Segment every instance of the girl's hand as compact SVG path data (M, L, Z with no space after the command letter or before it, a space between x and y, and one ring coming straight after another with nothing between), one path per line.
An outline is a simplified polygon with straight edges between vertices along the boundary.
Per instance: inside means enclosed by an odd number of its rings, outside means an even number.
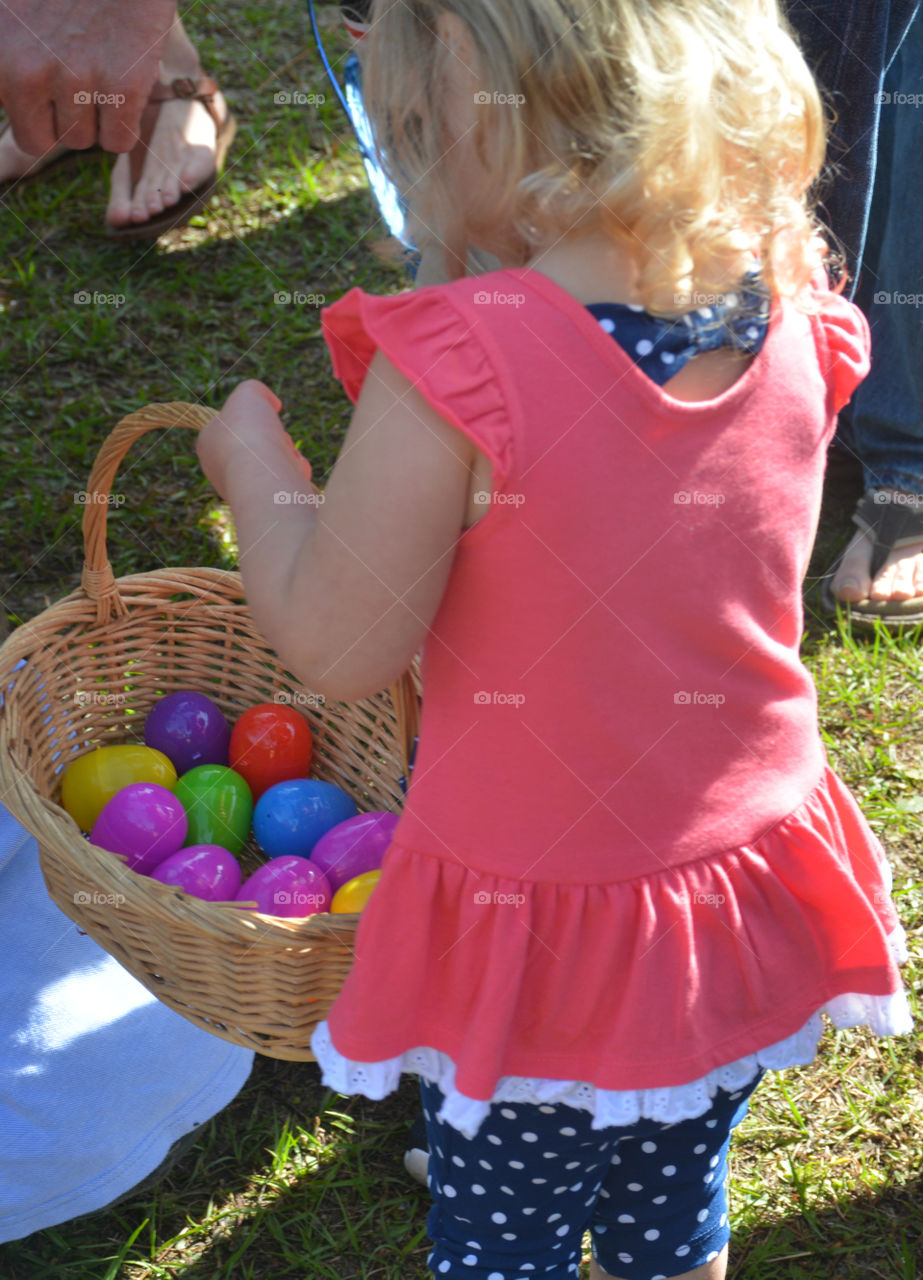
M256 380L248 380L238 385L219 412L200 430L197 442L197 453L204 472L222 498L231 502L236 479L253 475L255 463L281 474L294 468L300 479L310 480L311 464L299 453L285 430L277 413L282 403L267 386Z

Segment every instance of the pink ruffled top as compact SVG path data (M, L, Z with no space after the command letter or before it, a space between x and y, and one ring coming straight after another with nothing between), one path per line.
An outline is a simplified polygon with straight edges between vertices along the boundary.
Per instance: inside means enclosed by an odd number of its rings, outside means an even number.
M813 683L799 659L802 584L818 515L825 456L837 413L868 369L868 332L860 312L838 295L817 288L811 311L777 301L763 350L733 387L710 402L682 403L647 378L580 303L539 272L515 269L381 299L353 289L322 316L336 374L354 400L379 348L439 413L491 459L492 491L487 515L460 536L448 585L423 649L423 718L413 779L381 880L359 924L354 967L315 1044L321 1063L401 1063L415 1050L451 1063L453 1088L467 1099L487 1101L506 1079L577 1081L606 1092L683 1086L790 1037L839 996L904 1001L887 937L897 929L884 853L844 786L827 767L818 731Z

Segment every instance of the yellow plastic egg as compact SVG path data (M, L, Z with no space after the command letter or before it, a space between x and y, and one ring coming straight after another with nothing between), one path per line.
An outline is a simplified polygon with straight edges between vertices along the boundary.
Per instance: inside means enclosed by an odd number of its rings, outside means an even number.
M382 874L380 870L373 870L359 875L343 884L334 895L330 908L331 913L349 914L361 912L366 904Z
M141 745L129 743L102 747L76 759L68 767L63 777L61 803L83 831L90 831L103 807L116 793L129 784L140 782L156 783L172 791L177 783L176 770L168 757L158 750Z

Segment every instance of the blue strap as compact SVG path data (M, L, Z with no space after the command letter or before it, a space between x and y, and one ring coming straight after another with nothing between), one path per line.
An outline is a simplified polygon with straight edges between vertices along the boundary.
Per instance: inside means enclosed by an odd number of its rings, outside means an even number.
M311 28L324 69L355 133L372 192L389 232L405 246L406 265L413 277L419 262L419 253L407 235L405 210L399 194L379 164L372 129L363 103L360 64L354 51L348 56L344 70L345 87L341 87L324 48L316 18L313 0L307 0Z

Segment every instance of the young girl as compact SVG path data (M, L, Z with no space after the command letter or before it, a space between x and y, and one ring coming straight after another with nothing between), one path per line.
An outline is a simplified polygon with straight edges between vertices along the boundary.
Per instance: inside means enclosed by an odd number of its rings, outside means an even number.
M817 521L825 453L837 414L867 370L868 331L858 311L828 290L805 194L822 163L823 131L816 89L771 0L377 0L363 48L365 86L384 161L409 205L416 244L438 244L458 274L469 244L498 257L501 270L383 299L352 290L323 317L336 371L357 407L321 504L309 502L310 472L281 427L276 397L259 383L243 383L199 437L202 463L235 512L244 585L256 619L292 671L329 698L360 699L396 679L423 643L424 712L414 777L380 883L359 925L354 968L312 1047L332 1088L382 1098L406 1070L420 1074L429 1139L434 1274L483 1280L576 1276L584 1230L592 1231L594 1278L723 1277L729 1236L724 1185L729 1137L764 1069L811 1061L826 1012L838 1026L867 1023L880 1035L907 1031L910 1020L896 965L902 950L883 850L824 758L811 679L799 661L802 583Z

